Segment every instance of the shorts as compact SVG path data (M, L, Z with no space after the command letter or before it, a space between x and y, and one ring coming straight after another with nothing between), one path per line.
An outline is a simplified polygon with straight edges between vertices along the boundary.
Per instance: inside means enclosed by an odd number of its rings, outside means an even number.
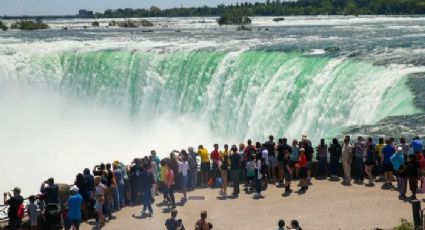
M208 162L202 162L201 165L201 172L209 172L210 170L210 163Z
M277 160L275 156L269 156L268 160L269 162L269 166L273 168L275 168L277 165Z
M383 166L384 172L389 172L393 171L393 165L390 163L385 164L384 162Z
M74 227L79 228L81 221L81 219L71 219L68 217L65 219L64 226L66 229L70 229L72 226L76 226Z
M308 168L306 167L301 167L299 173L299 178L301 179L305 179L307 178L307 174Z
M376 165L375 161L366 161L365 164L367 166L375 166Z

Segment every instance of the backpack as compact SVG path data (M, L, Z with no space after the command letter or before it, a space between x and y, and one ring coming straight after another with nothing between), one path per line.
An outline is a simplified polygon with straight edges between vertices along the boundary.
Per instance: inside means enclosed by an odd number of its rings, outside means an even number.
M196 157L195 160L191 154L188 155L188 160L189 168L192 169L197 169L198 165L197 164Z
M24 207L23 203L21 203L18 208L17 215L18 218L22 219L24 216Z

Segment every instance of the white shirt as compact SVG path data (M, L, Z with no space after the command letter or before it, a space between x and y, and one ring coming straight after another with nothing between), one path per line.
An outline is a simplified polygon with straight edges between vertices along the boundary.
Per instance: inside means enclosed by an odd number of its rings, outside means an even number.
M187 161L183 162L179 162L179 172L182 173L183 176L187 176L188 168L189 166Z
M265 148L262 152L262 158L264 159L265 165L269 165L268 154L268 150L266 149Z

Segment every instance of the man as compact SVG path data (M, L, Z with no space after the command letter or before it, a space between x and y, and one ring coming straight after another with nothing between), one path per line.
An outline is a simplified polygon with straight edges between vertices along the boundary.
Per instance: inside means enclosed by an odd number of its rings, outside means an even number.
M4 193L4 205L9 205L8 216L9 219L8 222L9 229L14 230L20 229L21 224L24 213L23 201L23 197L20 195L21 191L20 188L17 187L13 189L13 196L8 192Z
M197 158L197 153L194 152L194 148L193 147L189 147L188 150L188 156L189 170L188 172L189 178L188 182L189 188L194 189L196 188L197 184L198 165Z
M212 176L214 179L219 176L219 163L221 160L220 156L219 145L217 144L215 144L213 145L214 149L211 153L210 158L212 161L212 167L211 172L212 170Z
M413 151L414 154L417 154L423 151L423 144L422 140L420 140L419 136L416 136L411 143L411 144Z
M59 204L59 187L54 182L54 178L49 178L48 180L43 182L40 189L40 192L43 194L46 205L51 204Z
M199 145L198 148L198 155L200 156L201 160L201 185L203 186L207 186L208 180L208 176L210 169L210 162L208 154L208 150L206 149L201 145Z
M149 171L150 166L146 161L143 166L143 170L141 173L140 178L140 182L141 184L143 197L142 198L143 208L142 213L144 213L148 215L152 215L153 214L153 210L151 204L152 199L151 188L155 181L152 172Z
M392 183L393 175L393 166L391 162L391 157L395 152L394 146L392 145L391 141L387 139L386 142L386 146L382 149L383 156L381 160L381 164L383 165L384 175L384 185L381 187L385 189L391 188L393 187Z
M292 147L287 144L287 139L285 138L283 138L278 140L277 153L277 158L279 169L279 180L280 182L283 181L285 175L284 174L284 168L283 164L284 160L285 150L289 151L290 154L292 151Z
M71 194L67 202L68 206L68 210L67 215L64 226L66 230L72 229L70 228L74 226L74 229L78 230L81 222L81 208L83 200L81 195L79 194L79 190L77 186L73 185L70 189Z
M141 201L141 177L141 173L143 170L141 166L141 160L136 158L136 159L133 160L133 164L130 168L130 176L131 196L131 204L135 204Z
M276 152L275 154L276 142L275 144L273 135L270 135L269 137L269 141L265 142L265 146L268 152L268 158L269 164L268 173L271 180L271 181L276 180L276 178L275 174L277 166L278 166L277 163ZM276 185L278 185L278 182L276 182Z
M344 179L342 183L344 185L350 185L351 183L351 165L353 153L353 148L351 144L350 143L350 136L345 136L344 141L342 148L342 164L344 172Z
M365 143L362 136L359 136L357 141L354 145L354 176L355 174L354 180L355 178L355 183L362 184L363 184L364 176L364 171L363 160L365 152Z
M232 145L231 150L232 154L230 156L230 160L231 164L230 167L231 174L231 178L233 185L233 196L237 198L239 194L239 178L241 166L241 159L237 149L236 145Z
M311 142L308 138L307 135L303 135L302 137L302 141L301 146L305 149L305 153L308 163L307 167L308 167L307 175L308 183L310 186L311 184L311 176L312 160L314 152Z

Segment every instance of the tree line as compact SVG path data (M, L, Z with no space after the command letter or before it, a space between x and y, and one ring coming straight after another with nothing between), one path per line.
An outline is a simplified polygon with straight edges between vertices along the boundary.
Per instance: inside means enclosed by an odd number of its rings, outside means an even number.
M206 7L208 6L199 7L161 9L157 7L153 6L148 9L134 9L130 8L122 9L109 9L101 13L95 13L94 18L104 18L159 17L176 17L211 16L221 16L227 14L242 14L246 16L269 16L292 15L380 15L417 14L425 14L425 0L300 0L292 2L277 0L272 1L268 0L265 2L257 2L253 3L247 2L239 3L228 5L219 5L216 7Z

